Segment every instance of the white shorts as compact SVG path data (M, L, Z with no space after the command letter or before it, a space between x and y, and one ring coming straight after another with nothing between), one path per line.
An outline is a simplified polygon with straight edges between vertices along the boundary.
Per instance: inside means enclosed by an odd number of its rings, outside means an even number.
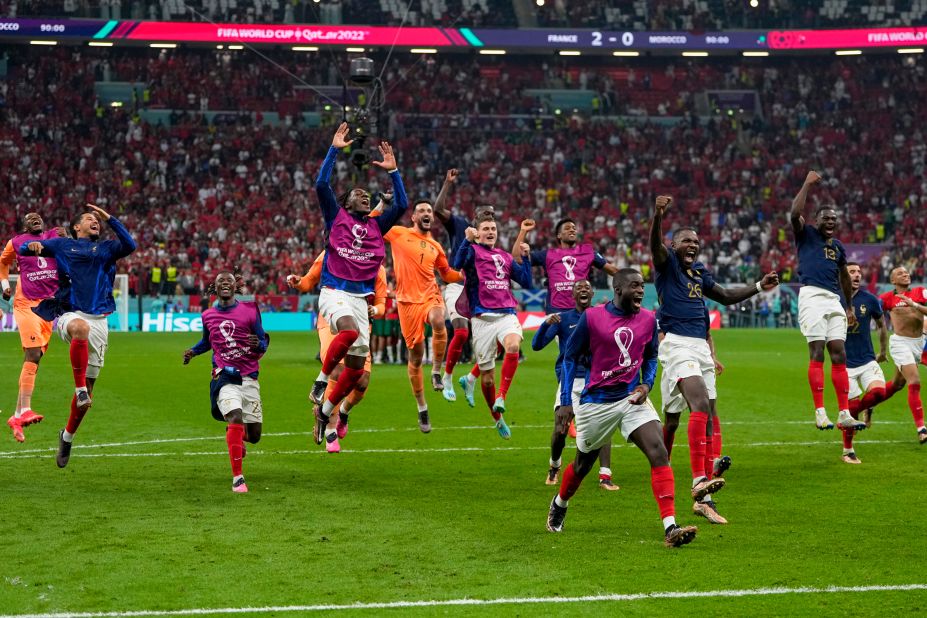
M664 412L667 408L667 403L672 401L674 406L679 407L676 397L682 398L682 406L687 405L679 390L679 382L685 378L701 376L705 383L709 399L716 399L716 371L710 348L706 339L680 336L670 333L665 336L659 347L658 359L662 368L661 383L661 393L664 403Z
M859 367L849 368L847 370L850 382L849 391L849 398L852 399L859 397L866 393L873 382L885 382L885 378L880 366L876 361L872 361Z
M257 380L247 377L242 377L242 385L227 384L219 391L217 402L219 409L223 416L236 409L242 409L243 422L247 424L262 423L262 404L260 396L260 387Z
M358 327L358 337L346 354L353 356L366 357L369 351L370 326L369 322L368 303L366 297L352 295L339 290L323 287L319 299L319 312L328 323L332 334L337 334L337 320L346 316L353 317Z
M574 379L571 391L572 405L574 409L574 415L579 406L580 399L582 392L585 387L585 379L581 378ZM555 397L554 407L555 409L561 405L560 400L560 390L563 383L559 383Z
M458 319L466 319L457 312L457 303L464 290L464 286L459 283L448 283L444 289L443 296L448 317L452 321Z
M802 286L799 292L798 299L798 320L801 333L808 342L841 340L845 342L847 327L846 311L842 306L838 295L830 291L814 286Z
M108 346L108 331L107 316L88 314L81 312L66 312L58 318L57 327L59 334L63 341L70 343L72 339L68 332L68 326L74 319L83 319L89 324L90 330L88 338L89 348L88 365L86 377L95 379L99 376L100 370L104 365L105 354Z
M683 395L677 387L678 383L671 380L668 373L664 370L661 375L660 384L662 407L663 414L682 414L688 409L688 405Z
M889 341L889 351L892 359L898 368L908 365L917 365L920 361L924 346L925 340L924 336L914 338L901 336L896 334L891 334Z
M578 451L586 453L596 450L611 442L613 434L619 428L625 440L629 441L630 435L637 429L648 422L655 421L659 422L658 414L649 399L639 405L631 404L628 397L620 402L596 404L582 404L575 409L576 443Z
M497 343L501 344L507 335L515 334L522 338L522 328L515 314L483 314L472 318L471 323L474 356L481 370L489 370L495 368L495 360L497 353Z

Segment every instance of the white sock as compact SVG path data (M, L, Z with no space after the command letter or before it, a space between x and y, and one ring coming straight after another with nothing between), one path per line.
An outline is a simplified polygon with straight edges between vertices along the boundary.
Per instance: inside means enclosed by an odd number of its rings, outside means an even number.
M426 402L425 404L417 404L418 412L422 412L427 411L428 407Z
M316 381L327 382L329 381L329 375L325 374L325 373L320 371L320 373L316 379Z
M445 382L449 383L453 380L453 376L452 373L445 372L444 374L444 378L443 378Z
M816 411L816 413L826 414L826 409L824 408L817 408Z
M69 443L72 442L74 434L69 433L66 429L62 434L62 438L64 441Z
M336 436L337 434L336 430L332 429L326 429L325 434L326 441L328 438L332 436Z
M82 392L88 393L89 394L87 387L76 387L75 389L75 393L78 394Z
M710 502L712 498L711 499L711 494L706 494L701 501L705 503Z
M333 410L334 410L334 406L327 398L323 403L321 410L321 414L326 417L330 417Z
M676 521L674 516L667 516L669 517L665 517L662 519L663 525L665 530L671 526L672 526L676 525Z
M562 463L562 458L558 458L557 460L550 459L549 461L550 463L550 467L556 468L560 468Z
M692 487L694 487L699 483L705 480L707 480L707 477L703 476L702 477L694 478L692 481Z
M466 378L469 384L471 384L471 385L475 383L476 379L471 373L466 374Z
M349 410L345 409L346 401L347 400L342 401L342 402L340 406L340 414L348 415L349 414Z
M847 455L853 453L854 453L854 449L850 448L851 449L844 448L843 451L843 455Z
M238 475L233 477L233 483L243 479L244 478L243 475Z
M562 500L558 494L554 499L555 503L559 506L565 509L568 505L568 501Z

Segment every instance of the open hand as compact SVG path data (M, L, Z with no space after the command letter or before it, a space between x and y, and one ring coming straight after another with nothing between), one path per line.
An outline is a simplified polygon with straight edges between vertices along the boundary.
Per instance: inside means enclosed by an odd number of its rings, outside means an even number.
M344 122L339 125L339 126L334 135L332 144L335 148L342 149L352 144L354 140L348 140L347 138L349 131L348 123Z
M109 221L110 215L105 211L101 208L91 203L87 203L86 206L103 221Z
M382 161L372 161L372 164L389 172L397 169L397 164L393 150L389 143L384 141L379 144L378 149L383 159Z
M569 425L574 417L573 406L561 406L557 408L555 415L556 418L555 423L555 428L558 433L565 435L568 431Z

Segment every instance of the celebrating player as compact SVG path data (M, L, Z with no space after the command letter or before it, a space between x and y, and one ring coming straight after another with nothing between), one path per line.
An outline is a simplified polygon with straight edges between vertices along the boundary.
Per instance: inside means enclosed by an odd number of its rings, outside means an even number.
M373 296L376 277L385 255L384 233L395 225L407 209L407 197L391 146L385 141L378 146L383 159L372 164L388 172L393 183L393 202L379 217L371 217L371 195L363 189L356 187L338 201L329 183L338 151L354 142L347 139L349 129L346 123L342 123L336 132L317 179L316 188L328 233L328 239L322 275L322 288L319 300L319 309L335 336L323 361L322 369L315 382L310 396L313 402L322 406L318 418L317 435L323 433L337 402L353 390L362 376L369 350L369 299ZM328 397L324 398L330 375L343 358L345 367Z
M108 342L107 316L116 310L113 292L117 261L135 251L137 245L128 231L118 219L93 204L86 204L91 211L78 214L70 222L69 231L73 238L54 238L21 244L17 250L19 256L56 257L60 287L53 298L42 301L33 311L48 322L58 317L57 328L62 339L70 345L70 354L75 386L75 391L66 428L60 431L56 463L62 469L68 464L73 438L85 414L92 404L91 395L103 364ZM99 241L101 221L106 221L117 236L116 240Z
M9 280L9 270L14 261L18 263L19 279L13 302L13 312L24 352L24 359L19 380L18 398L14 414L6 421L18 442L25 442L24 427L43 421L44 417L31 410L31 400L40 361L49 344L53 326L52 322L43 319L31 311L43 300L53 297L58 287L57 263L53 258L18 256L15 249L30 242L56 238L64 235L64 230L57 228L46 232L44 221L38 213L32 212L24 216L22 232L7 243L0 257L0 286L4 300L8 302L13 295Z
M659 196L656 200L655 211L651 226L650 241L656 275L656 286L661 307L661 328L667 333L659 348L660 362L672 387L670 397L681 392L690 410L688 429L693 500L699 501L722 488L725 483L724 478L708 478L712 471L707 468L708 443L711 439L709 420L715 407L711 402L717 398L715 385L716 369L707 340L708 328L705 317L705 297L725 305L737 304L764 290L772 289L779 284L776 272L768 273L754 285L729 290L718 285L710 271L697 259L700 247L697 231L688 227L680 227L674 232L671 252L663 244L662 222L666 210L673 201L670 196Z
M202 340L182 354L184 366L194 357L213 349L213 369L210 390L212 414L216 420L227 423L226 438L233 476L232 491L236 493L247 493L248 489L242 471L242 464L245 452L243 442L257 443L260 439L263 419L260 386L258 382L259 361L266 351L269 343L269 337L263 328L259 309L254 302L241 302L234 298L242 283L231 272L219 272L210 291L218 295L218 304L202 313L203 333Z
M457 305L458 313L471 316L474 353L481 372L481 387L500 436L504 439L511 438L511 432L502 416L506 409L506 396L518 366L518 355L522 338L522 329L515 313L517 303L511 289L512 279L526 289L532 286L531 267L526 255L518 262L507 252L495 246L497 238L496 222L491 212L483 211L477 221L477 228L468 228L465 237L453 259L452 267L464 271L466 279L465 288L466 294ZM498 396L495 389L494 372L497 344L502 344L505 353ZM524 254L530 249L526 246L522 248Z
M462 280L460 273L450 268L443 247L430 235L434 209L429 201L420 200L413 205L412 227L395 226L383 236L390 243L397 286L396 293L401 330L408 350L407 373L418 408L419 429L424 433L429 433L431 428L422 375L422 364L425 351L425 325L430 324L432 331L433 370L432 388L440 392L444 387L439 369L443 366L447 341L444 301L434 275L436 269L444 281L454 283Z
M568 340L582 315L591 305L594 292L591 283L584 278L573 283L572 295L574 300L574 309L551 313L537 330L531 344L533 350L540 351L556 338L558 340L559 352L555 365L555 372L558 382L558 387L555 398L554 408L555 416L560 404L560 392L562 380L562 362ZM551 452L548 471L545 484L552 485L557 484L562 461L561 456L565 447L567 434L560 431L560 426L555 422L551 438ZM599 454L599 486L607 490L617 490L620 488L612 482L612 473L610 468L611 452L611 441L603 446ZM581 393L585 384L585 366L579 365L572 387L573 407L578 408Z
M642 275L634 269L620 269L613 279L614 299L604 305L587 309L580 318L564 352L560 398L557 420L562 433L575 413L577 436L576 460L565 469L559 491L550 504L546 528L552 532L562 532L569 501L593 466L601 448L610 442L615 431L620 429L623 437L638 446L650 462L652 490L660 511L667 547L676 547L690 543L698 530L693 526L682 528L675 523L674 477L663 441L659 418L648 398L656 376L657 354L656 318L652 312L640 308L645 293ZM579 406L573 410L572 386L580 364L586 364L586 379Z
M897 267L891 271L890 280L895 289L879 296L884 310L889 312L894 332L889 339L889 348L892 359L908 386L908 404L912 414L920 444L927 444L927 427L925 427L923 407L920 395L920 382L918 368L918 359L924 349L925 339L923 332L924 318L927 314L927 298L923 287L911 287L911 275L904 267Z
M850 414L848 398L849 382L846 363L845 340L848 327L853 327L855 318L850 300L852 295L845 250L835 235L838 215L832 206L820 206L816 213L816 226L807 225L802 214L811 187L821 181L821 175L810 170L801 189L792 202L790 218L798 251L799 280L802 286L799 292L798 309L799 326L808 343L810 355L808 377L815 406L816 426L821 430L834 429L824 406L824 348L826 344L831 360L831 377L837 396L839 413L837 422L840 427L862 429L866 425L858 423Z

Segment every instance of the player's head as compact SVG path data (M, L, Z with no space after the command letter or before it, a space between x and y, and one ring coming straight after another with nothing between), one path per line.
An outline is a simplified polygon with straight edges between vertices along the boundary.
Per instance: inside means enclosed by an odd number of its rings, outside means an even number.
M837 213L834 207L829 205L825 205L818 208L816 212L816 226L820 233L826 238L832 238L835 234L837 227Z
M477 218L476 224L477 234L477 243L494 247L497 237L497 228L495 218L491 212L482 211Z
M700 249L700 243L697 232L694 228L688 227L682 227L677 229L674 233L671 247L676 254L680 263L686 266L691 266L697 259Z
M30 212L25 215L22 220L22 231L31 234L39 234L43 232L45 227L42 217L37 212Z
M893 285L905 287L909 286L911 282L911 276L906 267L900 266L893 269L890 274L890 281Z
M88 238L92 240L99 239L101 227L99 217L93 212L87 211L78 214L73 217L70 222L69 231L72 237L77 238Z
M622 268L613 276L614 302L615 306L619 308L626 313L637 313L640 311L644 296L644 282L641 273L635 269L631 268Z
M591 306L594 293L591 283L585 279L574 282L572 290L572 296L575 302L577 311L582 311Z
M475 215L474 220L477 225L481 219L486 216L493 217L495 216L495 209L493 205L489 204L479 205L475 210Z
M349 212L353 214L362 215L369 214L372 209L371 205L372 201L370 193L361 188L355 188L346 194L342 195L339 201L344 208Z
M855 291L859 289L861 285L862 276L862 272L860 264L855 262L847 262L847 270L849 274L852 288Z
M558 241L562 244L566 244L572 246L576 244L578 236L578 232L576 224L574 220L569 218L564 218L557 222L555 229L555 234Z
M413 225L418 231L427 232L431 230L431 226L434 218L432 203L426 200L420 200L414 203L411 220Z
M242 284L242 280L233 273L229 271L220 271L217 275L208 292L217 296L220 302L228 302L234 299L236 292L240 291Z

